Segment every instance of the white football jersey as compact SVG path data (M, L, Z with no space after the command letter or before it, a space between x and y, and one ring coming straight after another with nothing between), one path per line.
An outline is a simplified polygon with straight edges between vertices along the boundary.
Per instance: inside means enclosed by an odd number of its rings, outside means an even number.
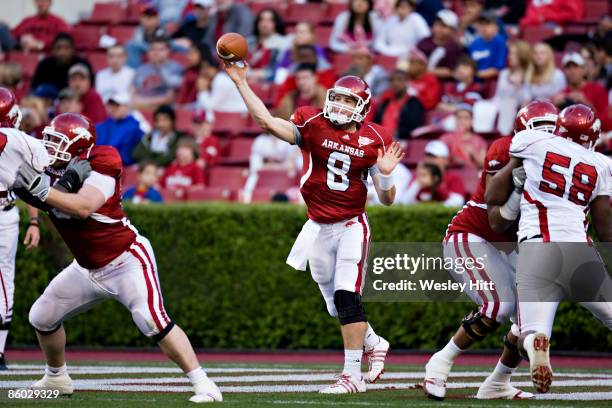
M16 129L10 128L0 128L0 193L8 192L15 181L18 169L22 164L26 163L36 170L42 172L49 164L48 154L41 141L22 132ZM8 204L8 198L0 198L0 208Z
M589 150L571 141L543 131L532 130L518 132L513 138L510 149L510 156L523 159L523 165L527 176L520 208L521 212L518 236L519 240L539 237L545 242L584 242L588 240L586 232L588 210L590 202L597 196L609 196L612 188L611 166L604 156Z

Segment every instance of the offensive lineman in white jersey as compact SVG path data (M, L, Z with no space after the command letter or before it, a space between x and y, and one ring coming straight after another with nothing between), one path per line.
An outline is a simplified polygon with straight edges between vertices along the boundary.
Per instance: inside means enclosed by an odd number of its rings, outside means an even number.
M39 141L18 130L22 116L15 97L10 90L0 87L0 370L7 369L4 353L9 328L12 317L14 290L15 258L18 243L19 231L19 211L14 203L15 196L7 188L13 184L19 167L24 162L32 163L35 168L42 169L48 164L47 152ZM30 219L24 242L28 249L36 247L39 241L38 218L38 210L28 205L28 211Z
M582 285L597 282L593 298L599 301L581 303L612 331L612 282L598 253L592 245L586 231L587 216L590 211L595 232L601 242L612 242L612 232L610 220L610 198L612 179L609 162L592 149L600 135L600 122L589 107L578 104L566 108L559 114L553 135L535 131L521 132L514 137L510 148L511 162L492 179L485 196L488 205L505 202L513 183L515 187L505 205L517 216L520 210L519 234L519 255L517 267L518 318L520 327L519 348L522 354L529 358L532 381L539 392L547 392L552 382L552 370L549 358L549 340L558 303ZM565 271L576 271L581 268L579 275L567 276ZM567 243L577 243L570 247Z

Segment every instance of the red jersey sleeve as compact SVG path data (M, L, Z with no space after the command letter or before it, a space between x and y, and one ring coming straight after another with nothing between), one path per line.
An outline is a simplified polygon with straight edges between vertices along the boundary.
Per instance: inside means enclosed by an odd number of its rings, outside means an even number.
M487 174L495 174L500 170L508 163L509 159L509 139L505 138L495 140L489 148L485 156L484 169Z
M81 158L89 160L93 170L101 174L116 178L120 177L123 169L121 157L118 151L113 146L95 146L89 153L82 156Z
M290 120L295 126L297 132L296 137L296 144L305 150L309 150L309 139L314 135L313 129L316 129L316 119L324 114L322 110L309 106L304 106L299 108L291 115Z

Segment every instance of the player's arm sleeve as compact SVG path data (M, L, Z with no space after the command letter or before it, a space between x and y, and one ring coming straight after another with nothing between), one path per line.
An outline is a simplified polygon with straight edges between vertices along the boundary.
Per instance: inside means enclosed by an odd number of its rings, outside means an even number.
M317 115L317 111L311 108L303 107L298 109L290 116L290 121L292 125L296 143L300 148L307 149L308 142L307 138L309 133L312 127L312 120Z
M487 174L493 175L497 173L504 166L506 161L501 151L500 152L499 144L494 143L487 152L485 156L484 165L484 169Z
M105 201L112 197L115 192L116 182L114 178L97 172L96 171L92 171L89 177L85 180L84 185L89 185L97 189L104 195Z
M527 156L529 146L533 143L528 132L523 131L516 134L513 138L510 146L509 153L511 157L526 158Z

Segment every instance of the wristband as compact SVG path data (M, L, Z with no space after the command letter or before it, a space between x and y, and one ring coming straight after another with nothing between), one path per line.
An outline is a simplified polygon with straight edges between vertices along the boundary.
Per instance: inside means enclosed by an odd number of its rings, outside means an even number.
M394 182L392 174L387 175L383 175L381 172L379 175L379 186L381 190L386 191L391 190L394 186Z
M514 189L507 201L500 208L500 215L505 219L509 221L514 221L518 216L520 211L521 193L518 189Z
M38 222L32 223L31 221L28 225L28 229L29 227L33 227L40 228L40 226Z

